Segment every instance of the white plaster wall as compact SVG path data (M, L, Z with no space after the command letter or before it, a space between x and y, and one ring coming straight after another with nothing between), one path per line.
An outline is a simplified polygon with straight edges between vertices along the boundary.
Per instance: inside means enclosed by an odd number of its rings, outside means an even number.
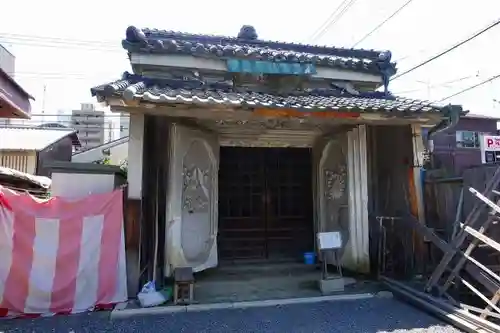
M131 65L146 65L166 67L174 67L198 69L202 68L220 72L227 72L227 66L223 60L215 59L210 59L185 55L171 55L167 56L154 54L145 54L131 53ZM332 79L350 82L365 82L377 84L383 83L381 75L376 75L364 73L361 73L351 70L334 69L329 67L321 66L316 66L317 73L311 76L315 78Z
M114 190L115 180L115 176L112 174L93 174L71 173L67 173L53 172L52 175L51 196L62 197L70 199L77 199L85 197L91 194L98 194L110 192ZM78 181L74 181L77 177Z
M120 165L128 158L129 146L128 142L126 142L119 145L110 148L110 160L111 164L116 165Z
M129 158L128 163L128 197L132 199L142 199L142 181L143 159L144 124L144 114L131 114L130 119L128 153Z

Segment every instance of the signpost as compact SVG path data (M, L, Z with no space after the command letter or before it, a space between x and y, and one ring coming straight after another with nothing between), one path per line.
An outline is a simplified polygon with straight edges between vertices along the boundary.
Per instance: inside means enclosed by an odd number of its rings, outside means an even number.
M491 163L500 162L500 136L483 135L480 139L481 159L483 164Z
M322 293L325 294L344 290L344 281L342 275L341 263L340 262L341 258L339 252L342 247L342 238L340 232L336 231L337 232L321 232L317 234L318 245L319 249L322 254L323 266L322 278L319 282L319 286ZM327 253L332 253L334 257L338 272L338 276L332 277L328 276L327 259Z

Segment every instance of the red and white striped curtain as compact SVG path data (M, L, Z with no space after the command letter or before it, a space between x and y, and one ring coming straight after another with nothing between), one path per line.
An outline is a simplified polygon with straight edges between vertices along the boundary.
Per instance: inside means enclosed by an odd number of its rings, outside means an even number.
M91 195L80 200L72 201L61 198L52 198L46 201L41 201L26 193L19 193L0 186L0 316L85 312L99 306L107 306L127 300L125 255L123 221L123 201L122 190L101 194Z

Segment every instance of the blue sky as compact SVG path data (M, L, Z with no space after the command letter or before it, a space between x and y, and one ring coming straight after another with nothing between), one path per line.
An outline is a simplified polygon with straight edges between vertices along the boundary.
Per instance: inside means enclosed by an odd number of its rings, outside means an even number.
M77 108L80 102L93 102L88 89L92 86L116 79L129 67L125 51L121 49L121 41L128 25L199 33L236 35L243 23L255 26L260 38L285 41L310 42L310 36L342 1L341 0L297 2L255 0L240 2L222 0L204 1L193 0L176 2L151 0L146 2L124 0L46 1L15 0L2 5L4 11L10 13L0 19L0 42L16 55L16 79L35 96L34 113L41 112L45 86L45 112L53 114L59 109ZM372 49L391 50L401 72L437 53L494 21L500 11L500 1L490 0L460 1L444 0L414 0L401 13L357 47ZM391 83L390 91L412 98L437 100L500 73L499 50L500 25L453 52ZM350 47L408 0L357 0L341 19L326 32L316 43L341 47ZM488 115L500 115L500 104L494 100L500 100L500 79L447 101L456 104L462 104L473 113Z

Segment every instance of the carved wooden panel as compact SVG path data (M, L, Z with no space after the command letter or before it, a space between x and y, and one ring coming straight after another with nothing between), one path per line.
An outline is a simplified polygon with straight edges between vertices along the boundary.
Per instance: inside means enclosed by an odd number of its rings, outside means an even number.
M318 178L318 188L319 192L317 198L319 201L319 210L318 214L319 218L319 231L327 232L330 231L341 231L343 246L348 242L349 236L349 222L347 206L348 200L347 147L347 141L345 136L339 136L327 142L323 149L319 163Z
M215 161L210 151L211 148L205 140L197 138L191 141L183 158L182 169L182 213L181 241L183 252L186 259L191 263L203 263L208 258L214 239L212 234L213 224L210 205L213 200L212 196L213 190L213 183L215 167Z

